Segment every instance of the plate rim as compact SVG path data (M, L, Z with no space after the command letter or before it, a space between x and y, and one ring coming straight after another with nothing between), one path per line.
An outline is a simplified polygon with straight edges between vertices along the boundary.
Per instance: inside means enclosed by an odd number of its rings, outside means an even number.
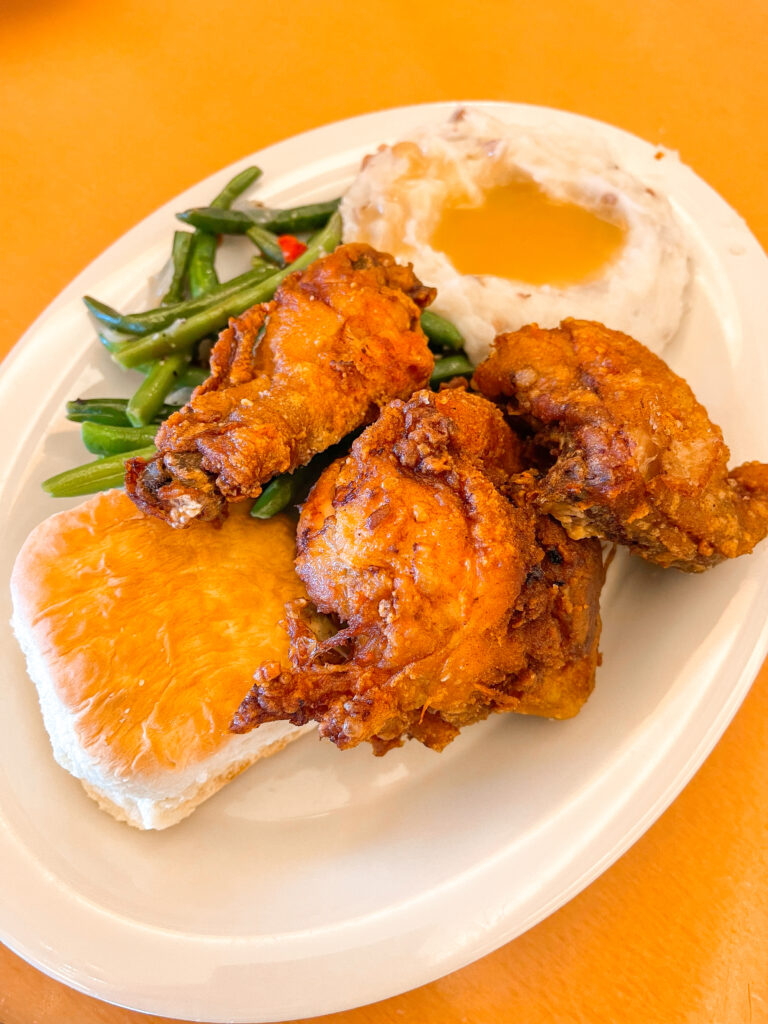
M290 1005L289 1016L300 1018L347 1009L391 996L428 982L460 968L524 932L572 898L618 859L653 823L687 784L716 744L743 701L768 650L768 620L759 631L727 700L721 705L682 766L659 791L640 817L598 858L525 919L507 929L498 921L469 947L443 957L418 972L421 976L394 987L384 979L370 985L364 998L341 996L303 1007ZM237 160L191 186L156 209L117 239L76 275L31 324L3 360L0 369L0 390L18 370L17 363L34 343L43 325L81 293L81 282L101 274L123 249L161 219L182 206L188 193L217 184L253 160L286 147L308 144L314 136L376 122L399 114L417 115L428 121L459 106L472 106L514 120L515 112L525 111L598 128L599 133L631 140L630 144L654 145L621 128L578 113L547 107L494 100L456 100L394 107L329 122L270 145ZM147 1000L77 971L71 964L61 964L61 955L44 957L2 930L0 936L3 942L43 972L88 995L142 1012L178 1015L167 1003ZM768 258L739 215L706 183L689 168L679 165L711 199L740 222L746 243L761 264L762 271L768 282ZM248 1021L286 1019L275 1017L273 1008L262 1015L250 1008L221 1016L217 1013L186 1019ZM9 835L0 807L0 840L7 842ZM206 943L225 945L218 937L204 936Z

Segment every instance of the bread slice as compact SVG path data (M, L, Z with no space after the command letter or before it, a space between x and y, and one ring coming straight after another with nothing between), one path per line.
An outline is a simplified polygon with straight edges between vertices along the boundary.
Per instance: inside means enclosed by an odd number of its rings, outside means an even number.
M202 523L180 531L140 514L122 491L99 494L75 508L55 514L32 531L17 558L12 577L13 627L25 655L57 762L82 781L87 793L118 819L142 829L162 829L177 822L252 763L281 749L305 730L273 722L242 736L228 732L229 720L251 684L253 672L265 660L286 660L289 639L280 625L285 601L306 595L293 569L294 525L286 516L256 522L238 505L220 529Z

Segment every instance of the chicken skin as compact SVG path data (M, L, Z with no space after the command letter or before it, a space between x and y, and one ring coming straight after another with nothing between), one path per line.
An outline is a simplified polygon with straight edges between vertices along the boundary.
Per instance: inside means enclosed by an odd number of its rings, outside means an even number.
M490 357L477 367L472 386L491 399L500 400L511 417L533 432L533 440L555 458L534 485L537 507L558 519L571 538L600 537L626 546L652 563L698 573L724 560L748 553L768 532L768 466L753 461L728 472L729 452L719 427L714 425L684 379L672 372L666 363L634 339L592 321L564 320L558 329L544 330L534 324L497 338Z
M398 266L392 257L360 244L344 246L283 281L273 301L253 308L233 320L221 334L211 356L211 377L193 392L190 401L161 426L156 438L158 453L151 460L133 459L127 463L126 490L143 512L165 519L174 526L185 526L193 519L218 520L226 513L226 502L258 497L264 484L276 475L296 469L358 427L374 419L380 408L393 398L404 398L427 383L434 364L419 322L420 310L432 301L435 290L422 286L409 266Z
M322 734L344 749L368 740L379 755L410 736L439 751L465 726L499 710L564 718L576 714L593 687L600 627L598 604L603 575L600 545L596 541L572 542L557 523L535 511L525 487L513 483L522 468L519 442L493 404L462 389L438 392L420 391L407 402L392 401L354 443L348 456L329 466L310 493L299 520L297 570L315 607L342 625L335 635L320 641L306 621L307 601L293 602L287 609L287 626L291 639L291 666L264 664L233 720L232 731L244 732L264 722L285 719L297 724L318 720Z

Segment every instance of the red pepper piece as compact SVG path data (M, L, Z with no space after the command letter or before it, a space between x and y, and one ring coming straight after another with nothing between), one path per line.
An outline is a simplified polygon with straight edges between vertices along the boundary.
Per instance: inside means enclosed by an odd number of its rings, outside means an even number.
M287 263L291 263L307 250L307 245L296 238L295 236L286 234L278 236L278 242Z

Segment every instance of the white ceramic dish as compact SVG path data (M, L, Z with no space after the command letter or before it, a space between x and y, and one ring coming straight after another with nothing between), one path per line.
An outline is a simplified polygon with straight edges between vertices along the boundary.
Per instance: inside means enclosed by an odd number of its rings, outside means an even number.
M579 717L563 724L504 715L467 730L440 756L413 743L379 761L365 748L342 753L310 736L241 777L180 825L160 834L134 832L101 813L73 779L54 764L21 655L5 625L1 640L7 674L0 696L0 939L37 967L84 992L143 1011L206 1021L268 1021L326 1013L390 996L458 968L520 934L581 890L636 840L684 786L719 738L748 689L768 646L768 544L759 551L698 578L666 573L621 557L613 568L604 598L604 660L595 693ZM83 459L76 429L62 418L64 399L85 393L130 393L131 386L100 352L79 299L86 291L124 308L140 300L146 280L166 259L176 210L206 202L246 159L186 192L127 234L76 279L40 318L5 362L0 377L0 434L7 446L0 466L4 578L28 530L61 505L41 494L40 480ZM725 430L735 461L768 457L768 363L758 296L768 292L768 261L739 217L703 182L671 156L656 161L654 147L617 129L569 114L510 104L479 104L498 116L525 123L553 122L608 139L627 168L668 194L688 235L696 263L691 309L680 335L666 353ZM424 122L446 117L454 103L380 112L321 128L255 154L265 173L259 192L267 202L286 204L334 195L348 182L362 154ZM1 621L11 613L5 587Z

